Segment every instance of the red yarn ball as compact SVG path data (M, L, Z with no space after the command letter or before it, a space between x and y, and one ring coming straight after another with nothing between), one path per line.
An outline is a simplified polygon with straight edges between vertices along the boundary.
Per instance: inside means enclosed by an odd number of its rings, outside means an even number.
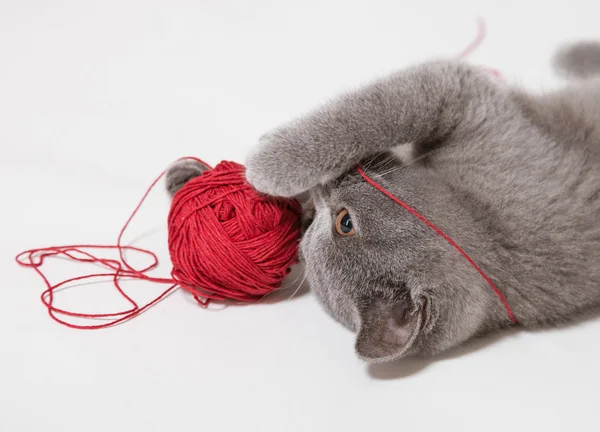
M283 279L290 271L290 266L296 263L300 233L300 204L295 199L279 199L259 194L245 179L245 167L235 162L223 161L214 168L189 181L174 195L168 219L169 250L173 266L172 276L182 287L196 295L196 299L204 303L211 299L219 300L232 299L245 302L256 301L280 286ZM207 301L201 301L198 297L203 297Z

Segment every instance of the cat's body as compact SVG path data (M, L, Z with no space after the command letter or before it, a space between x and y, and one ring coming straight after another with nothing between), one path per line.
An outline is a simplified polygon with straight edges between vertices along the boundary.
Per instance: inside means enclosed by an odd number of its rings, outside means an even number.
M275 195L292 196L309 190L317 212L300 245L310 286L332 316L358 333L356 349L360 357L368 361L383 361L411 354L433 354L457 345L469 338L511 325L507 310L490 286L466 259L424 223L366 183L353 167L360 161L367 174L434 223L456 241L488 275L506 299L520 326L533 327L564 322L600 305L600 79L582 80L552 94L534 95L510 87L481 70L455 61L437 61L407 69L335 100L321 108L266 135L247 160L247 178L258 190ZM388 151L400 144L410 145L413 162L388 156ZM582 61L570 66L579 46L562 53L558 63L576 72ZM347 235L339 231L339 215L346 210L353 230ZM600 59L600 47L588 45L583 59Z

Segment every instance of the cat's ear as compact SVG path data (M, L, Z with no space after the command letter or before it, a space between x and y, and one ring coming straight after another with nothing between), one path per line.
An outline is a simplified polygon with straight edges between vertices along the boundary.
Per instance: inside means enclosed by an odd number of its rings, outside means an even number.
M200 176L204 171L211 169L202 163L194 159L182 159L173 163L167 170L165 177L166 188L171 197L184 186L187 182L196 177Z
M362 307L360 311L361 325L358 334L355 347L358 355L362 360L373 363L393 360L402 357L411 347L419 332L422 315L420 308L416 307L411 300L400 300L392 302L381 300L375 300Z

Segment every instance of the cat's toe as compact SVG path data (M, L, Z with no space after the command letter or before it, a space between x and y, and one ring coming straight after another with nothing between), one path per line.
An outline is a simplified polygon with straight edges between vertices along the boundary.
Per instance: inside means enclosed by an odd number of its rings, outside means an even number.
M267 137L263 137L257 147L248 156L245 163L247 180L254 188L260 192L275 196L289 197L294 196L306 190L303 180L298 174L297 160L295 161L291 156L285 146L275 143ZM297 163L294 167L294 161Z
M290 181L289 177L282 173L280 167L273 167L263 161L248 161L246 164L246 177L249 183L259 192L274 196L287 197L295 196L303 191L298 185Z

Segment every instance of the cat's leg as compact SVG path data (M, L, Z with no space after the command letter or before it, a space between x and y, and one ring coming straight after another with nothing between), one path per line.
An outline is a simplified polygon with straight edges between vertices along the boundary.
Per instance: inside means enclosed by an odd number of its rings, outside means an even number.
M325 105L262 136L246 161L248 181L260 191L274 195L293 196L337 177L366 157L408 142L416 143L416 148L429 149L434 145L450 138L459 139L461 135L473 134L491 118L498 119L504 115L510 121L512 104L511 92L486 72L459 62L437 61L406 69L336 98Z

